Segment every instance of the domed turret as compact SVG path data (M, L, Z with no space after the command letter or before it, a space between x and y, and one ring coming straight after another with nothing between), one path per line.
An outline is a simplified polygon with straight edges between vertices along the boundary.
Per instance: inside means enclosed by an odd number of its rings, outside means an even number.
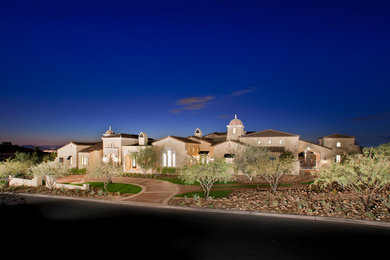
M242 121L239 119L238 119L236 114L235 113L235 118L234 119L230 121L229 125L243 125Z
M244 126L242 121L237 118L237 116L236 114L234 119L230 121L229 125L227 125L227 140L238 140L240 136L241 136L245 134L244 130Z
M104 136L108 136L116 134L115 133L111 128L111 126L109 126L109 129L102 135Z

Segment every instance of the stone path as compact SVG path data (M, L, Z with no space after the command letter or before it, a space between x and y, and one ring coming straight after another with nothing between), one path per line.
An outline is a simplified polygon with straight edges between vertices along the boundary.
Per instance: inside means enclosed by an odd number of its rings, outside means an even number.
M142 191L129 198L122 200L124 202L134 202L156 204L160 204L166 205L170 199L174 197L179 191L178 185L165 181L153 179L143 178L121 177L115 177L112 182L132 184L137 185L142 187ZM92 181L102 181L97 179L92 179L84 175L71 175L60 179L56 182L63 183L82 183Z

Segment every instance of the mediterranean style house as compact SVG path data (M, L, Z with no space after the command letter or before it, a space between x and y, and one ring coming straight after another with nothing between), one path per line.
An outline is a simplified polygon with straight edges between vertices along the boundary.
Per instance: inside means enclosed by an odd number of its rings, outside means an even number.
M340 162L343 155L362 152L360 148L356 143L356 137L338 134L321 137L318 144L303 140L296 134L268 129L255 132L246 132L242 121L235 116L227 126L227 132L215 132L204 135L198 127L193 135L188 137L170 136L157 140L150 138L143 132L136 134L115 133L110 127L102 136L100 142L72 142L58 149L57 160L73 168L85 168L90 167L101 161L105 162L112 161L121 164L125 172L143 172L131 154L148 146L157 146L161 152L160 161L160 167L172 167L179 168L184 166L191 159L199 160L201 156L205 160L224 159L228 162L233 162L235 154L239 153L241 149L247 145L264 147L274 153L281 153L285 151L292 152L297 162L295 173L308 170L317 170L333 161Z

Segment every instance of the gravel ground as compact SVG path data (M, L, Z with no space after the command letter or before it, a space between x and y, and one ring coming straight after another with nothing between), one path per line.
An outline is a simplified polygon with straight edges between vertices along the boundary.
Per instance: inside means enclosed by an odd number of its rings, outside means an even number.
M241 191L234 191L225 198L217 199L210 199L205 202L202 198L198 199L188 198L173 198L169 203L170 205L209 208L217 208L239 210L244 210L262 212L282 213L317 216L324 216L344 218L385 221L390 221L390 201L388 192L380 195L374 199L371 207L371 211L365 212L362 204L357 196L350 192L345 191L341 192L336 191L330 192L314 192L307 189L299 189L293 190L289 189L281 190L274 194L268 191L257 191L253 190Z

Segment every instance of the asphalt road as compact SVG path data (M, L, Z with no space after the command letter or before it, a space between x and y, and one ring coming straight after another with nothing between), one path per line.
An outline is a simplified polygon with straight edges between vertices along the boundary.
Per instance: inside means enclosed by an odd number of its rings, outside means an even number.
M113 204L96 202L50 198L29 197L0 206L0 214L2 229L2 248L17 250L19 255L25 253L31 256L31 252L50 258L56 258L63 255L69 258L102 258L151 259L304 259L352 259L356 257L370 259L387 257L388 246L390 239L390 228L352 224L322 222L318 221L207 212Z

